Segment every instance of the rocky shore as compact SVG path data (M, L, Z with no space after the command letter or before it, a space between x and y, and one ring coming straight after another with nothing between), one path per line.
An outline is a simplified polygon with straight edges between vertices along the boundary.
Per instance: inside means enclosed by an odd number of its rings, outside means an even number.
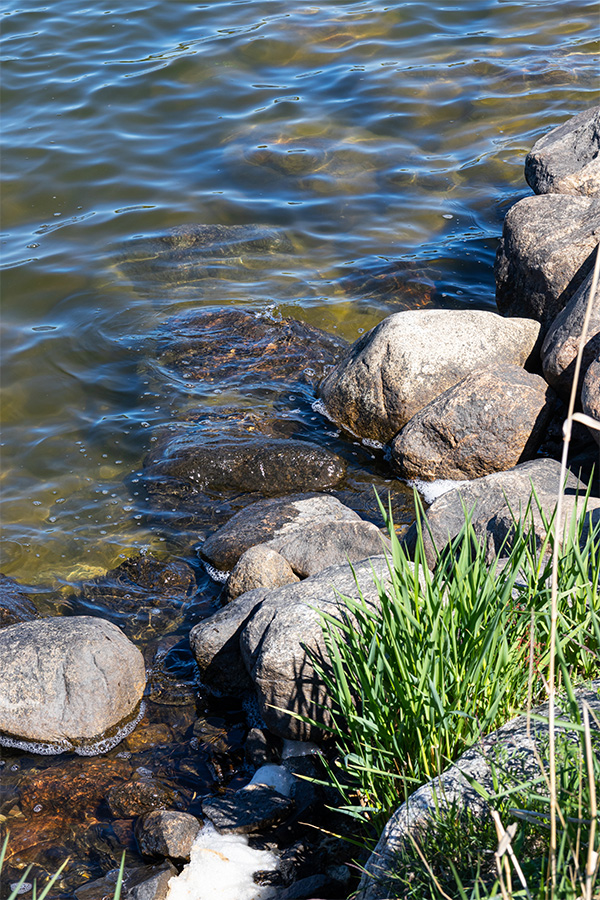
M386 534L343 502L347 461L320 444L296 439L283 420L266 421L247 409L216 413L188 408L159 433L132 485L157 527L195 535L199 561L213 577L219 609L199 613L186 641L173 634L182 608L194 608L195 568L179 559L135 558L100 578L83 583L62 616L40 616L33 591L3 575L0 588L0 746L39 755L71 753L62 769L29 770L13 791L15 812L0 824L12 836L6 863L15 880L32 846L55 847L66 824L48 820L36 832L24 813L38 814L68 787L71 812L96 827L95 810L107 804L113 821L102 860L114 860L120 848L129 851L124 896L140 900L173 900L202 848L218 850L226 836L235 835L227 854L264 853L248 860L247 885L235 896L291 900L348 896L352 848L314 829L343 834L352 827L327 809L330 793L298 777L319 774L318 746L327 733L307 719L326 725L329 700L310 659L326 653L318 613L339 611L341 595L361 589L366 603L377 603L373 572L386 579ZM524 174L535 195L521 200L507 214L496 260L497 311L426 309L392 314L352 345L291 319L277 321L242 310L191 313L168 320L158 347L159 365L184 383L252 385L260 374L262 390L311 392L324 430L333 422L368 447L383 447L390 477L418 482L456 481L427 508L429 558L459 531L466 505L492 559L511 532L513 511L525 510L534 487L541 508L550 515L560 483L561 434L600 235L600 110L597 106L540 139L527 157ZM162 279L180 265L197 277L216 258L291 251L285 236L265 228L200 226L163 237L156 269ZM589 525L600 522L599 431L576 426L564 512L569 517L589 482ZM600 421L600 290L595 293L577 391L577 409ZM227 731L200 714L198 696L245 701L246 723ZM81 878L76 900L99 900L113 889L114 867L99 881ZM161 777L145 764L154 745L168 746L173 768ZM131 279L151 277L143 263L148 250L139 246L125 267ZM141 622L155 630L146 660L134 643ZM168 676L172 659L184 660L194 675L185 685ZM361 898L386 897L363 877ZM184 791L174 787L174 768L190 776ZM158 722L151 709L161 701L172 713ZM409 551L415 541L414 525L402 537ZM77 760L110 751L102 760ZM93 616L97 603L109 613ZM392 825L382 840L395 840ZM535 522L543 541L543 520Z

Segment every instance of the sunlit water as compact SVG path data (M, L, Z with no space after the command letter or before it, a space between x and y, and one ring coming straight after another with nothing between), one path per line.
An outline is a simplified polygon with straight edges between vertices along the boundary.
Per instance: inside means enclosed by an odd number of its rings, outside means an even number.
M286 0L197 2L166 0L111 5L58 0L47 3L3 3L2 127L3 149L2 245L2 487L3 571L31 585L60 588L104 572L137 550L172 550L169 536L148 525L129 484L160 426L180 416L182 407L245 409L268 416L274 403L268 391L263 401L235 386L225 392L175 383L157 361L156 340L169 315L191 309L241 306L274 316L292 316L352 341L390 312L428 305L494 307L493 260L505 210L529 191L523 179L524 155L540 135L597 102L598 0L460 0L432 3L326 2L304 6ZM291 249L254 260L236 259L194 281L143 282L122 265L134 240L192 223L270 226L286 233ZM390 480L383 460L338 432L313 408L310 390L279 404L277 415L294 421L294 434L321 443L355 461L348 492L364 498L372 482L396 490L401 515L410 518L409 489Z

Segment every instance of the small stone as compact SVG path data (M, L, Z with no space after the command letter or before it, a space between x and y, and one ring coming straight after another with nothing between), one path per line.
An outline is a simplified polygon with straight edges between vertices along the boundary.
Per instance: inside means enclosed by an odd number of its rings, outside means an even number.
M112 815L118 818L128 818L140 815L154 809L165 809L171 807L182 808L183 802L177 792L165 786L153 779L135 780L114 786L108 793L106 798Z
M187 813L173 810L151 810L138 819L135 826L135 834L139 849L143 856L162 856L177 860L184 860L189 861L191 848L200 828L200 823L195 817Z
M260 544L248 549L240 558L233 569L226 586L226 595L228 600L234 599L247 591L260 587L273 588L300 580L283 556L264 544Z

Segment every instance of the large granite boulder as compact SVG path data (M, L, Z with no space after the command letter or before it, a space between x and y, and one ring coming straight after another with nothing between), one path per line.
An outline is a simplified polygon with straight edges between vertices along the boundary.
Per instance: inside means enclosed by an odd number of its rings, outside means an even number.
M246 492L258 492L265 496L275 496L301 490L322 490L333 487L343 479L346 469L345 462L334 453L309 442L297 440L277 440L260 437L214 441L207 441L202 433L191 426L157 443L144 462L143 482L150 496L163 505L174 506L181 500L189 504L196 495L220 498L223 493Z
M551 131L536 142L525 161L525 178L536 194L555 193L593 196L600 193L600 105L575 116Z
M319 393L329 416L357 436L383 442L390 440L419 410L445 390L454 385L474 369L491 363L524 365L532 355L539 335L539 326L529 319L505 319L492 312L476 310L426 310L399 312L386 318L354 344L346 356L325 379L319 387Z
M427 526L424 536L427 561L431 567L435 564L436 550L441 551L459 532L465 521L464 510L470 511L475 534L487 544L489 560L495 557L501 549L504 556L510 548L510 537L513 531L513 515L518 518L524 514L534 491L537 498L532 500L533 522L539 545L547 535L543 521L537 510L538 502L549 520L555 506L560 485L560 463L547 458L525 462L507 471L489 475L461 485L439 497L426 512ZM568 522L576 506L581 509L585 487L569 472L563 504L563 522ZM591 524L600 520L600 500L591 497L587 506ZM414 523L403 538L408 552L413 552L416 538L416 528Z
M510 209L506 216L495 265L496 299L499 311L505 316L523 316L541 321L544 331L566 305L585 279L593 265L593 253L597 244L597 235L600 231L600 198L552 194L524 198Z
M600 354L589 364L583 384L581 400L582 402L582 409L584 413L594 419L600 424ZM600 430L593 428L589 429L597 443L600 444Z
M475 371L419 411L394 439L391 445L392 462L404 476L426 480L478 478L491 473L508 469L533 456L541 441L554 406L555 395L540 376L529 373L519 367L507 365Z
M323 740L322 731L294 718L290 713L302 714L321 722L327 721L327 694L311 663L309 653L325 659L325 650L319 612L339 615L344 605L341 595L358 596L359 588L366 603L377 603L378 593L373 574L382 579L388 572L388 564L384 556L375 556L354 565L334 566L296 584L287 585L272 591L257 589L240 596L212 617L197 624L190 633L190 643L199 666L203 683L213 689L224 691L224 684L231 684L237 666L238 688L244 685L255 690L261 714L272 733L293 740Z
M132 730L146 682L144 663L141 653L115 625L102 619L82 616L46 618L9 626L0 632L0 744L28 749L42 753L55 753L70 749L87 756L116 744Z
M371 554L380 554L382 547L382 534L375 525L366 521L331 495L301 494L282 498L257 502L236 514L225 526L207 539L200 549L201 556L215 569L229 571L249 548L260 545L279 554L286 561L297 576L306 577L314 574L329 566L362 559Z

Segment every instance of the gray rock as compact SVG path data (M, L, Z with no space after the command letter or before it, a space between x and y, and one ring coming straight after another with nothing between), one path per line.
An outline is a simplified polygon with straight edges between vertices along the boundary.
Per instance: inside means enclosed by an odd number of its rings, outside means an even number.
M46 618L10 626L0 631L0 721L1 743L20 747L19 740L56 746L54 750L46 749L38 752L60 752L66 749L76 749L79 753L97 752L92 749L111 729L134 716L144 690L146 678L142 654L125 636L118 627L104 620L88 616ZM128 733L125 729L115 743Z
M222 833L248 834L258 832L279 824L287 818L294 806L293 800L283 796L272 788L262 784L251 784L233 793L221 797L209 798L202 803L202 812L214 825Z
M600 194L600 105L575 116L537 141L525 160L525 177L531 188L538 194L552 193L573 194L592 196Z
M588 366L585 378L583 383L581 400L583 412L600 423L600 353ZM598 444L600 444L600 430L590 428L589 430Z
M276 440L258 437L239 441L206 441L202 433L190 426L176 436L170 435L165 443L160 442L144 461L143 481L150 496L173 506L181 499L187 502L196 494L220 497L223 492L259 492L269 497L301 490L322 490L336 486L345 477L346 465L340 457L324 448L300 440Z
M379 596L373 576L384 577L388 572L385 557L379 556L358 563L352 568L348 565L332 567L295 585L289 585L265 594L241 633L240 644L244 661L253 682L261 714L268 728L275 734L291 740L323 740L323 731L297 719L292 714L306 715L319 722L327 723L329 698L311 663L309 653L326 660L326 654L319 611L338 616L344 608L343 595L358 596L357 581L366 603L376 603Z
M469 479L508 469L533 456L542 440L554 406L555 395L542 378L515 366L499 366L474 372L438 397L416 414L391 443L392 463L407 477L424 479Z
M135 835L139 849L142 855L151 857L156 856L168 857L172 859L189 861L191 848L200 829L200 823L196 817L187 813L174 810L165 810L161 809L151 811L137 819L135 826Z
M426 530L424 537L428 565L433 566L436 558L434 546L440 551L458 534L464 523L464 507L472 514L472 522L477 536L486 542L490 559L496 556L512 530L513 513L518 517L524 513L532 493L532 486L545 513L549 518L556 504L560 481L560 463L551 459L539 459L520 464L512 469L480 478L459 487L439 497L428 509L426 515L430 532ZM575 477L569 473L564 498L564 520L568 521L574 509L577 493L586 490ZM534 500L532 501L535 529L540 544L546 533ZM417 529L412 525L405 535L404 542L408 551L413 553ZM600 514L600 501L591 498L589 508L595 521ZM510 539L501 552L504 556L510 548Z
M126 866L124 869L121 896L124 900L165 900L168 892L168 881L177 874L177 870L168 860L159 865L132 868ZM119 870L115 868L109 871L104 877L83 885L74 891L75 900L105 900L114 896Z
M592 283L593 274L591 271L587 277L564 308L553 321L546 335L542 348L542 365L545 378L565 401L569 400L582 330ZM583 350L581 366L581 378L578 395L589 364L600 352L600 289L597 289L592 302L592 310L587 332L586 342Z
M522 714L483 739L480 744L467 751L440 776L419 788L390 818L375 849L367 862L355 900L387 900L394 888L389 879L399 854L404 851L411 851L413 846L410 836L422 836L424 831L433 827L436 820L448 810L456 812L467 811L476 819L484 819L488 812L488 806L474 785L479 785L492 795L506 787L513 787L516 778L520 784L540 774L539 759L548 759L548 726L546 722L537 722ZM600 680L576 691L576 698L580 708L585 700L597 717L600 712ZM548 708L546 704L534 711L537 715L548 717ZM557 718L562 714L558 707Z
M363 519L331 495L307 495L294 495L277 500L260 501L236 514L224 527L207 539L200 549L201 556L217 569L230 570L246 550L259 544L281 555L299 577L307 577L328 566L356 560L381 552L382 542L381 534L375 525Z
M37 610L25 588L10 576L0 573L0 628L37 618L38 614Z
M260 544L246 550L236 564L228 580L226 587L226 596L229 600L234 599L244 593L255 588L273 588L298 581L298 577L284 557L266 545Z
M540 328L529 319L505 319L490 311L426 309L400 312L386 318L354 344L349 352L320 385L319 393L330 416L349 431L361 437L387 442L425 405L476 368L490 363L524 365L533 354Z
M600 198L592 198L553 194L524 198L510 209L506 216L495 265L496 289L496 300L499 311L505 316L524 316L542 322L544 331L566 305L589 273L593 263L592 257L600 232Z

